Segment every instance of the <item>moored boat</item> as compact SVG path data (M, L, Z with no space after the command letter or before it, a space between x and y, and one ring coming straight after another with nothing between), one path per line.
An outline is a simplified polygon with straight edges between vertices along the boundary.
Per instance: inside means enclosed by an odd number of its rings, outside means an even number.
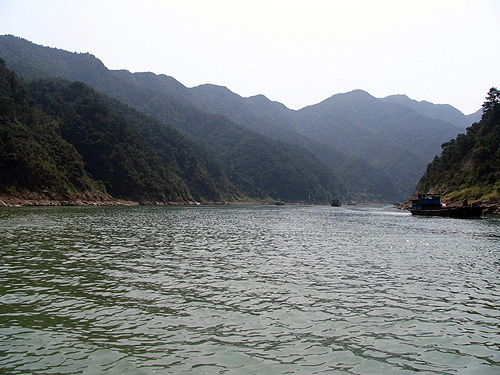
M331 205L331 206L335 207L339 207L342 206L342 205L339 199L335 198L333 200L332 198Z
M466 205L454 207L443 207L440 200L440 195L436 194L418 194L416 199L412 200L412 206L410 210L412 215L433 216L437 216L455 218L480 218L483 214L483 209L479 206Z

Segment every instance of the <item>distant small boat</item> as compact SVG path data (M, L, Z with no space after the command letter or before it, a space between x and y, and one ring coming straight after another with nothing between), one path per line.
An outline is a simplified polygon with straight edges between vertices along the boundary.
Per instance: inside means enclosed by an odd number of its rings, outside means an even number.
M467 205L456 207L443 207L440 200L441 196L438 194L418 194L416 199L412 200L412 206L410 210L412 215L433 216L437 216L455 218L478 218L482 216L483 212L483 207Z
M339 207L342 206L342 205L339 199L335 198L333 200L332 198L331 205L331 206L335 207Z

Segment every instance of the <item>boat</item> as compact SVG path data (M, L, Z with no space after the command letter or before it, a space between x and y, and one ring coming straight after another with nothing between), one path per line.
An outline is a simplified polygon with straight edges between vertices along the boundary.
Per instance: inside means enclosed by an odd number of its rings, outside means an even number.
M335 198L333 200L332 198L331 205L331 206L336 207L341 207L342 205L339 199Z
M455 218L478 218L483 215L483 211L482 207L469 205L465 202L464 206L443 207L441 203L441 196L438 194L418 194L416 199L412 199L412 206L410 210L412 215L435 216Z

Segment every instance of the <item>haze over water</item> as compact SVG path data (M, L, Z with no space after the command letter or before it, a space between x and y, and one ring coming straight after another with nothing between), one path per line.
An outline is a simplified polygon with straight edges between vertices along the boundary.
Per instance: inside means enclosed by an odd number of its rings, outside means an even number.
M0 209L0 372L11 374L31 373L144 374L186 373L193 374L407 374L499 374L500 363L500 219L465 220L413 217L406 212L384 207L264 206L196 207L38 208Z

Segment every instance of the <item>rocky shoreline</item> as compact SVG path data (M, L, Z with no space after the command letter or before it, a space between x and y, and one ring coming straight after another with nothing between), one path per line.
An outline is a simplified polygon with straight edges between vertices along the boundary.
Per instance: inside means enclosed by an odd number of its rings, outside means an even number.
M25 191L24 192L0 193L0 207L30 207L39 206L43 207L58 206L135 206L143 205L152 206L186 206L209 205L246 204L254 204L263 203L263 201L247 201L237 202L215 201L204 201L200 202L192 200L180 201L159 201L145 200L137 201L133 200L117 199L99 192L93 191L89 191L75 195L56 193L48 191L37 192Z
M0 194L0 207L33 207L38 206L42 207L73 206L133 206L146 205L151 206L184 205L188 206L199 205L227 205L266 204L275 204L265 201L219 202L175 201L163 202L143 200L145 201L139 201L116 199L98 192L88 192L75 195L70 195L47 192L18 192L10 194ZM494 198L493 200L473 201L468 202L470 205L482 207L484 215L500 215L500 200ZM451 207L459 207L464 205L464 202L459 202L444 198L442 202L444 206ZM398 205L397 208L409 210L411 206L411 200Z
M92 192L79 194L74 196L70 195L45 192L41 193L31 192L16 193L0 195L0 207L14 207L37 206L105 206L128 205L133 205L138 204L137 202L121 200L116 200L98 193L94 193Z
M462 207L467 204L467 205L478 206L482 208L484 215L500 215L500 200L496 199L484 200L474 200L466 202L458 201L452 201L451 199L443 198L442 203L444 207ZM411 207L411 201L409 201L396 206L400 209L404 209L409 210Z
M119 199L115 199L98 192L91 192L81 193L77 195L73 195L54 193L48 192L18 192L10 194L0 194L0 207L23 207L46 206L127 206L150 205L197 205L202 204L194 201L172 202L142 201L138 201Z

